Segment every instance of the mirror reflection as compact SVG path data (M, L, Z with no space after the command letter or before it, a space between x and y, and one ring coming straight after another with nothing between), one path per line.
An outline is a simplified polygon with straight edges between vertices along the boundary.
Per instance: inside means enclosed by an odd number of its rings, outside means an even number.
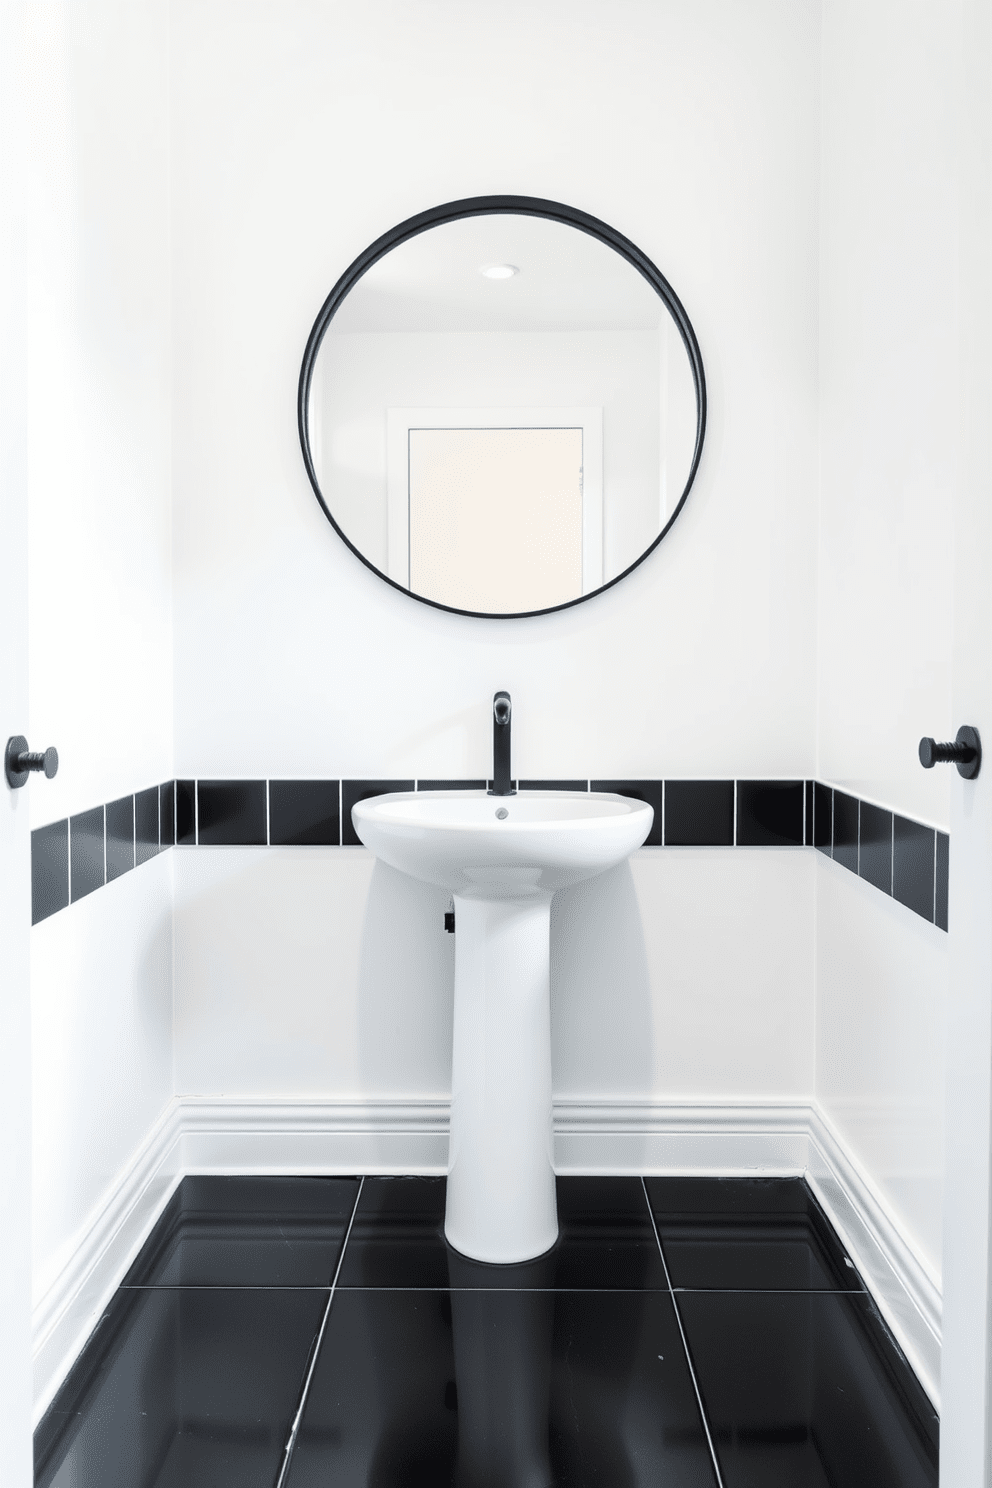
M402 588L434 604L478 614L513 616L573 603L621 577L651 549L678 510L691 482L701 429L701 368L689 323L659 275L655 284L609 243L568 223L522 212L496 211L442 221L384 251L335 306L312 360L303 434L320 500L340 532L367 563ZM700 382L698 389L687 341L693 346Z

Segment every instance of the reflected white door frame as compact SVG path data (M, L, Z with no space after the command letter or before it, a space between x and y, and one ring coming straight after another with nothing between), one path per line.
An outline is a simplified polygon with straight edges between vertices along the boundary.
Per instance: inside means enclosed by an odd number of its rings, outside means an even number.
M603 444L601 407L489 407L479 408L387 408L387 576L405 589L409 587L410 530L409 523L409 435L411 429L500 429L581 428L583 433L582 540L582 594L592 593L603 584Z

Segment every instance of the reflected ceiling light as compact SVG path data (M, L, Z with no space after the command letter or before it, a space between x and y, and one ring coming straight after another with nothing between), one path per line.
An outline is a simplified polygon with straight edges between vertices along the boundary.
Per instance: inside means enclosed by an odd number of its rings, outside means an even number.
M520 272L516 266L510 264L495 264L481 267L479 272L489 280L508 280Z

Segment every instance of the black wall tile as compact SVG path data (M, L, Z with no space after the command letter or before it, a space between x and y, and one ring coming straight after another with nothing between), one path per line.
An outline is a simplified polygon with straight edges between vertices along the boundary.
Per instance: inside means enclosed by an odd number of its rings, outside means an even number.
M802 846L804 825L803 810L803 783L779 781L737 781L737 846L776 845Z
M343 780L342 785L342 845L362 845L354 829L351 813L353 807L358 801L374 796L391 793L412 792L414 788L414 780Z
M135 814L135 842L136 864L141 865L159 852L159 787L152 787L136 794L134 798Z
M194 845L196 841L195 827L196 823L196 782L192 780L175 780L175 807L176 845Z
M104 885L105 880L104 839L104 807L100 806L70 818L71 897L73 903Z
M106 805L106 866L108 883L134 868L135 864L134 825L134 796L126 796Z
M813 845L828 856L832 856L833 846L833 789L815 781L813 790L814 804Z
M160 842L163 849L175 845L175 808L176 802L175 781L164 782L159 787L160 809Z
M661 846L663 839L663 802L664 782L660 780L595 780L590 782L590 789L594 792L613 793L649 803L654 808L654 817L651 829L645 841L645 846Z
M587 792L589 788L589 780L570 780L561 779L557 780L520 780L517 788L521 791L529 790Z
M813 846L813 816L814 782L807 780L804 785L804 845Z
M885 893L891 893L893 818L892 812L862 801L860 807L859 852L859 875Z
M838 790L833 790L833 858L854 873L858 872L858 826L859 800Z
M417 791L471 790L485 790L488 786L488 781L483 779L439 779L437 780L417 780L416 785Z
M665 846L696 845L730 846L734 840L734 781L708 781L670 780L665 783Z
M269 824L271 845L307 845L336 846L340 844L339 780L289 781L271 780L269 784Z
M32 916L32 924L36 924L69 905L68 819L65 819L34 830L31 834Z
M231 781L201 780L197 782L198 845L248 845L265 846L267 841L266 781L236 780Z
M931 922L934 917L934 866L935 830L919 823L896 815L894 819L893 895L899 902Z
M947 834L936 832L935 896L935 924L944 931L948 931L949 842L949 838Z

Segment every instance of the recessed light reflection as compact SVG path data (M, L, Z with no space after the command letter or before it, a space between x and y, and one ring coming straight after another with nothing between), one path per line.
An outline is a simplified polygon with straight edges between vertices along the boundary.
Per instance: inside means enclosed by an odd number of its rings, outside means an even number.
M489 280L508 280L520 272L516 266L510 264L496 264L481 267L479 272Z

